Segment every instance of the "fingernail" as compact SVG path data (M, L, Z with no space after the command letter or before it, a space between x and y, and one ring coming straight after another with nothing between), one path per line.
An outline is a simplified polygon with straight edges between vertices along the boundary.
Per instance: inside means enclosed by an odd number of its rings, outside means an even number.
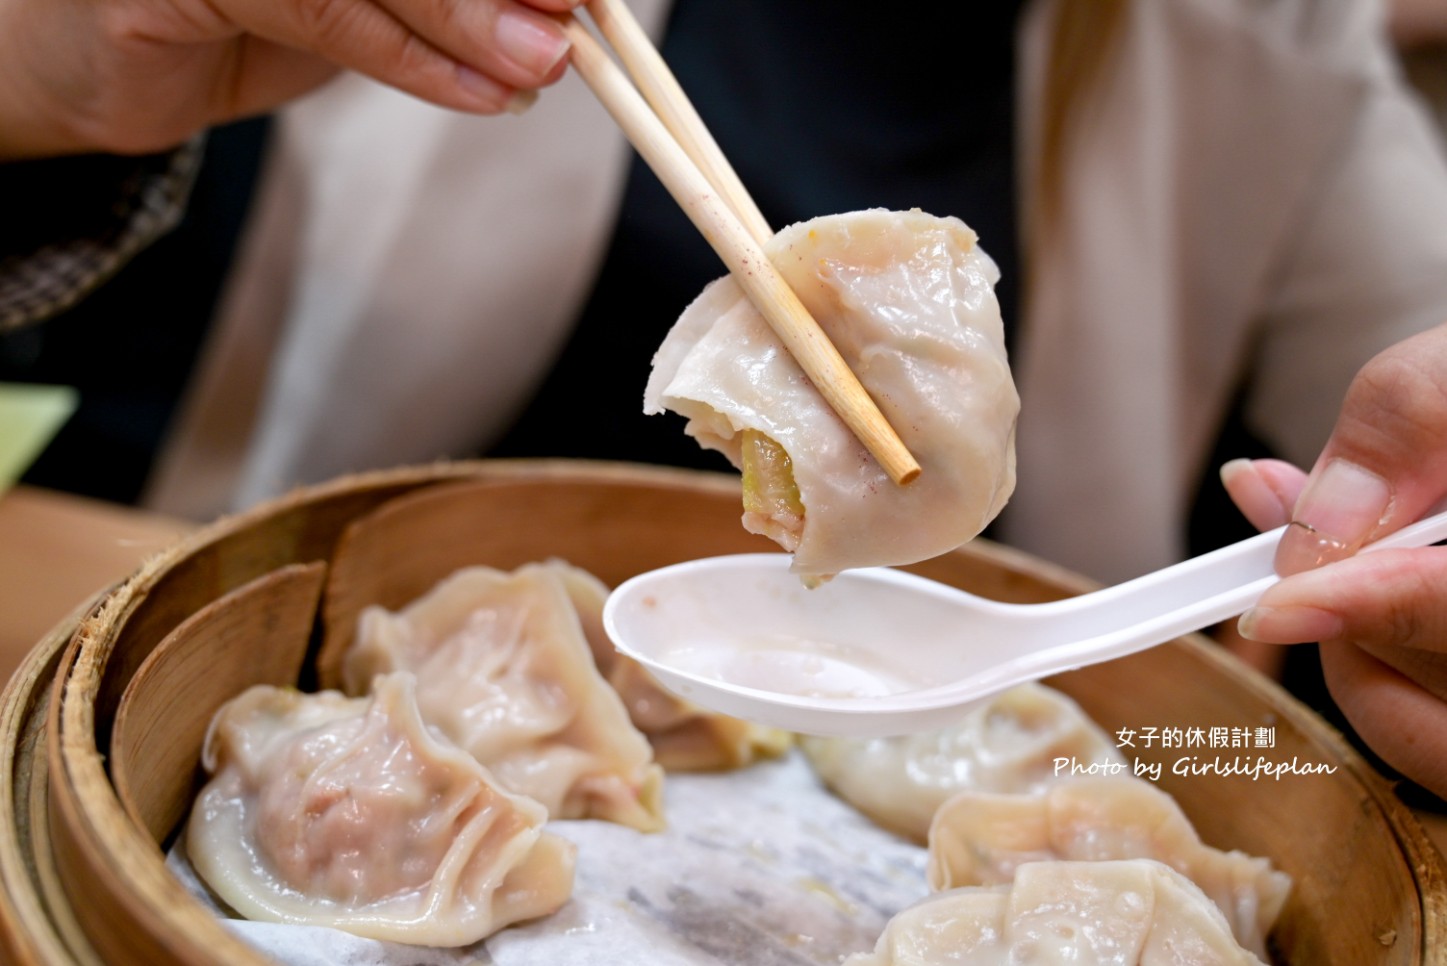
M1293 512L1292 525L1279 544L1275 560L1276 570L1284 576L1352 555L1385 519L1391 500L1391 489L1383 478L1348 460L1333 459L1309 480Z
M1259 606L1246 611L1238 621L1238 630L1242 637L1254 641L1277 644L1309 643L1335 639L1343 634L1344 625L1340 617L1334 613L1316 608L1300 606L1283 607Z
M495 27L495 40L500 50L518 66L540 76L552 70L568 52L570 44L555 24L543 17L534 17L515 11L506 11L499 15Z
M1246 458L1239 458L1228 461L1220 466L1218 473L1222 484L1229 490L1233 483L1251 478L1242 474L1253 474L1251 460Z
M1282 499L1262 477L1251 459L1239 458L1227 462L1220 467L1219 473L1222 484L1238 507L1253 525L1262 530L1269 530L1285 525L1289 519L1289 514Z

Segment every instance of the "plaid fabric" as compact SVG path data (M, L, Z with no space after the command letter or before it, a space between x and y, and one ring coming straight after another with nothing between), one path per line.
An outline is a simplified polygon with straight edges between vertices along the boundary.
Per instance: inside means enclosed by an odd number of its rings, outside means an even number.
M141 157L91 156L0 164L0 331L39 321L68 309L117 272L127 261L177 224L181 217L203 153L204 138L199 137L170 153Z

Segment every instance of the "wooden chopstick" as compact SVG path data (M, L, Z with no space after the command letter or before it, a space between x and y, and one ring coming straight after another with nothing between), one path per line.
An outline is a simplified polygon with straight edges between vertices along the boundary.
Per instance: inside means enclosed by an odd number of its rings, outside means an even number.
M589 0L586 9L603 37L615 52L640 92L667 129L734 211L755 241L762 245L772 237L773 231L727 158L719 147L669 67L623 0Z
M572 47L571 62L641 156L706 239L820 393L896 484L905 485L919 476L922 469L822 329L780 275L721 189L715 187L682 144L672 133L598 41L575 16L559 18ZM658 80L661 55L635 56L635 69L656 79L647 85L662 96L679 85L663 67L670 80ZM604 21L617 25L633 18L616 16L616 9L603 11ZM638 37L649 49L653 47L641 30L624 45L636 48ZM675 107L659 112L679 117L695 112ZM761 216L765 239L770 234ZM739 195L749 197L739 184ZM587 5L593 16L594 0Z

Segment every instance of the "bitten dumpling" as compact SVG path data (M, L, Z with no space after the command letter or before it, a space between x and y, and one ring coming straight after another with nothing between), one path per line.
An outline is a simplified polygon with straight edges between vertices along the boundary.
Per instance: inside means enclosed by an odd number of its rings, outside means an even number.
M937 731L889 738L832 738L801 736L798 741L820 778L839 795L880 824L920 842L926 841L936 809L956 793L969 789L1019 793L1037 791L1059 777L1061 760L1085 767L1095 764L1125 767L1123 756L1105 733L1067 696L1043 685L1029 684L1015 687L964 713L957 725Z
M342 676L347 693L365 693L375 675L405 670L416 675L419 704L425 720L485 765L507 789L542 802L554 819L600 818L649 832L662 828L662 774L647 740L632 724L620 698L598 672L569 594L557 572L539 564L528 564L510 573L483 566L460 569L398 613L373 605L360 613L356 638L343 659Z
M957 889L933 895L893 916L872 952L848 957L843 966L926 966L961 963L973 966L1065 966L1265 966L1260 959L1237 944L1220 912L1192 882L1162 863L1146 860L1104 862L1042 862L1020 865L1012 884Z
M1161 861L1192 880L1222 911L1239 943L1264 958L1266 938L1290 892L1290 876L1273 868L1269 860L1237 851L1220 851L1204 844L1174 798L1147 782L1125 776L1114 778L1080 778L1053 784L1034 796L964 792L947 801L937 812L930 831L928 877L933 889L1008 882L1023 863L1054 859L1089 861L1147 858Z
M723 770L745 766L761 758L777 757L792 747L793 733L709 711L667 692L639 662L617 651L602 624L602 610L608 594L608 587L586 570L555 560L543 564L558 573L570 595L599 670L621 698L634 725L648 738L657 761L665 770L688 771Z
M686 431L704 447L720 451L743 473L744 527L768 536L793 554L793 571L818 580L851 567L906 564L935 556L971 540L999 513L1015 487L1014 431L1019 404L1006 356L1001 315L993 289L999 271L965 223L920 212L875 209L817 218L782 229L765 247L772 261L844 357L923 469L919 479L898 487L832 411L737 284L728 276L714 282L686 309L656 352L643 403L647 414L671 410L687 417Z
M222 900L248 919L329 926L370 938L436 946L469 945L512 923L549 914L566 902L572 892L575 846L542 830L547 813L541 804L503 790L474 758L431 733L418 714L411 676L380 677L370 698L348 698L334 691L309 694L267 686L252 687L222 707L212 721L203 749L203 766L213 776L197 798L187 829L187 855L200 876Z

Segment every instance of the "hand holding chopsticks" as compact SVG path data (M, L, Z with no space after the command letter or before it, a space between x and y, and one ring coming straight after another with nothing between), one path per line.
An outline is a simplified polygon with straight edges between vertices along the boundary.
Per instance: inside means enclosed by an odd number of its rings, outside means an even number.
M572 63L636 149L712 247L827 402L897 484L909 483L919 475L920 467L831 342L768 259L761 246L773 233L657 52L621 0L590 0L585 9L639 83L637 89L583 24L571 16L561 21L572 46Z

